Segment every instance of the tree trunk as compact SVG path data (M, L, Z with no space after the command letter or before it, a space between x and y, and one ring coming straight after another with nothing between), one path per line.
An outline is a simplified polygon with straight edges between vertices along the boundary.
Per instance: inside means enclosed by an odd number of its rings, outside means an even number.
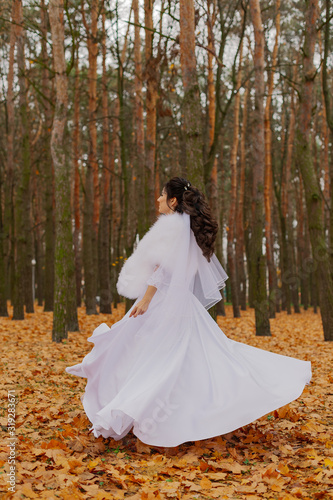
M199 87L197 77L195 49L195 29L194 6L193 0L180 0L180 54L182 74L182 78L184 90L183 109L183 124L185 133L186 153L186 171L191 183L203 192L207 191L204 184L203 165L203 156L202 151L203 147L202 136L202 118Z
M288 132L286 139L285 161L283 162L282 181L281 180L280 217L282 240L281 250L282 256L282 275L281 275L283 291L283 307L287 310L287 314L291 314L291 290L289 281L292 275L291 254L290 256L291 246L288 242L288 238L292 238L292 234L290 230L290 223L288 228L288 220L292 218L291 207L289 200L293 197L294 193L292 189L291 176L295 136L296 113L294 96L295 92L292 87L290 99L290 107L288 103L288 110L290 109ZM298 57L297 57L293 72L293 80L295 81L297 77Z
M134 122L135 136L135 164L136 186L136 194L138 205L137 209L138 217L138 231L140 238L144 235L147 225L145 219L145 206L143 202L145 198L145 153L144 130L143 99L143 95L142 91L143 83L141 52L140 23L139 14L139 4L138 0L133 0L133 5L135 29L134 51L135 69L135 118Z
M93 0L90 8L91 18L90 26L88 26L85 15L84 8L82 8L82 18L86 29L89 65L88 73L89 83L89 102L88 106L89 116L89 153L88 162L86 167L83 232L83 263L84 271L86 312L88 315L93 314L97 314L96 304L98 265L98 248L97 244L98 234L99 210L99 187L97 153L97 124L96 120L97 102L97 59L98 53L97 30L99 7L99 0Z
M240 302L241 310L246 310L246 279L244 261L244 253L245 249L244 236L244 208L245 186L246 147L245 140L246 139L247 119L247 112L249 93L249 82L247 81L245 88L243 110L243 118L241 130L240 147L240 184L239 189L236 222L236 242L235 246L236 258L236 264L238 272L238 281Z
M4 258L4 229L3 224L2 201L2 185L3 183L2 174L0 170L0 316L4 317L8 316L7 306L6 287L5 259Z
M14 56L17 27L17 0L13 0L11 17L12 21L10 28L9 49L7 85L7 100L6 104L7 110L7 159L4 196L3 238L2 240L3 250L2 268L3 280L1 284L1 295L2 293L0 316L8 316L6 301L9 292L13 285L10 280L10 276L14 269L14 201L14 105L14 94L13 90L14 70ZM12 293L9 293L13 301Z
M234 243L235 235L235 220L237 196L237 160L239 140L239 121L240 99L240 94L239 90L241 85L242 69L242 60L243 44L241 44L236 88L238 92L235 97L234 104L234 113L233 138L230 155L231 186L229 210L229 216L227 238L227 244L228 266L230 277L231 292L234 317L240 317L237 272Z
M113 121L111 145L111 164L112 186L112 266L112 281L113 301L115 308L120 300L120 298L116 288L116 284L122 262L124 247L121 248L122 216L122 178L121 173L122 167L121 162L120 145L119 134L120 136L119 121L119 99L115 99L114 106L114 110L112 114L114 117ZM114 158L117 158L117 163L115 163Z
M211 8L212 4L211 0L208 0L208 17L207 21L208 37L208 55L207 53L208 61L207 89L208 101L208 144L210 149L214 140L215 122L216 107L214 78L213 65L213 30L215 22L215 11L211 12ZM218 163L217 156L214 160L213 167L211 172L209 186L206 186L206 189L212 214L218 222L219 217L218 202L218 174L217 176ZM213 319L217 320L218 304L209 310ZM217 236L217 240L222 239L223 228L220 225Z
M52 340L58 342L67 337L68 325L68 289L72 290L70 280L74 281L74 275L71 271L72 267L70 261L74 262L72 234L71 229L71 218L69 173L64 150L64 134L67 118L68 97L66 65L64 49L64 38L63 7L62 0L49 0L49 16L53 49L53 56L56 90L56 104L51 136L51 152L54 166L55 178L56 220L55 259L55 278L54 307Z
M50 85L49 72L50 60L47 51L48 24L47 11L44 0L41 0L41 30L43 34L41 38L41 56L43 65L42 76L42 87L44 110L45 115L43 136L44 140L43 170L42 171L44 178L44 200L45 222L44 230L45 250L45 257L44 284L45 294L44 311L53 311L54 299L54 263L55 241L55 225L54 214L55 210L54 193L54 173L50 145L50 131L52 127L53 116L51 105L52 94L49 85Z
M331 143L333 143L333 108L331 98L331 89L328 82L328 72L327 65L329 56L331 52L330 31L331 25L330 21L331 17L331 0L326 0L326 21L324 31L324 49L322 75L322 84L325 106L325 114L328 127L330 131L330 135ZM331 157L329 173L330 179L330 197L331 203L329 219L329 246L331 254L330 263L332 272L333 266L333 210L333 161Z
M213 36L213 32L215 21L215 11L211 12L212 0L208 0L208 17L207 21L208 39L208 51L207 55L208 61L207 87L208 103L208 136L209 141L208 144L210 150L214 141L216 108L215 89L213 63L213 55L214 49ZM216 156L214 159L213 166L210 177L209 189L207 191L212 212L215 218L218 219L218 183L217 168L218 160Z
M274 264L273 243L271 238L272 234L272 207L273 197L272 174L272 143L271 120L271 104L274 87L274 77L279 43L280 25L280 0L276 0L276 18L275 23L276 29L275 42L272 55L271 64L271 69L268 76L268 81L267 96L265 110L265 185L264 189L265 211L265 226L266 250L268 271L269 293L269 314L271 318L275 318L275 309L277 282L276 269Z
M153 10L154 0L144 0L145 18L145 69L146 91L146 126L145 149L145 167L146 215L146 224L150 225L155 220L155 214L152 208L155 204L154 195L155 182L154 181L156 150L156 105L158 97L157 88L157 59L153 57Z
M321 134L323 145L321 153L321 161L322 169L324 172L324 184L322 206L324 229L326 234L326 230L329 230L330 214L329 204L330 198L330 179L329 156L329 132L327 116L325 102L325 97L323 87L324 87L323 83L324 73L323 64L321 71L321 103L322 107L321 126ZM321 32L318 33L320 55L322 53L322 45Z
M102 77L102 102L103 124L103 167L102 182L103 190L102 205L100 214L99 235L99 274L100 296L100 312L106 314L111 314L110 272L110 246L109 223L110 201L110 193L109 140L108 96L106 66L106 44L105 21L105 3L103 4L102 19L102 68L103 72Z
M13 319L24 319L24 305L25 303L27 312L34 312L34 305L32 299L32 276L31 263L33 256L32 221L31 220L31 170L29 130L27 100L26 96L27 90L26 85L24 48L25 42L25 34L22 27L23 23L22 1L18 0L18 23L21 25L17 36L17 63L19 75L20 98L19 96L22 146L21 169L19 177L19 183L17 188L15 205L16 245L16 250L14 304Z
M300 94L300 100L299 119L296 140L297 147L296 158L297 165L301 172L304 185L305 197L308 217L309 231L315 268L317 276L319 302L325 340L333 340L333 286L329 252L327 248L323 226L321 194L311 152L311 142L310 133L314 80L316 72L313 62L314 52L316 41L316 24L318 16L318 0L306 0L306 26L303 53L303 79Z
M75 67L74 101L74 113L73 136L73 151L74 173L74 191L73 195L74 215L74 236L73 240L74 244L75 264L76 299L77 308L81 306L81 291L82 269L81 246L80 239L81 227L80 204L80 180L79 161L80 153L79 149L80 139L80 83L79 54L78 47L77 45Z
M216 255L220 262L224 265L223 252L223 238L224 216L224 208L225 204L224 195L224 183L225 173L223 163L223 143L221 138L220 151L218 162L218 167L220 175L221 180L220 195L218 198L218 212L219 216L218 218L219 226L219 230L217 235L216 246ZM226 316L224 298L224 290L221 292L222 300L216 304L216 315Z
M262 243L264 223L264 196L263 198L264 184L265 151L264 130L264 114L263 103L265 86L264 79L264 49L265 41L259 0L250 0L249 4L254 29L255 43L254 59L255 79L255 133L254 156L255 166L253 170L253 191L254 217L252 222L251 251L251 260L250 264L252 277L255 312L256 330L256 335L265 336L270 336L269 312L268 308L266 287L265 264L265 258L262 253Z

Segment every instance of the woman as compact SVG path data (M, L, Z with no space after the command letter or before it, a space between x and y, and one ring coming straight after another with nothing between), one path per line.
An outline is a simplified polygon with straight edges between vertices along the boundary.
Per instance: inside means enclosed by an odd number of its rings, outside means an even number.
M68 373L88 378L83 401L84 408L91 423L94 435L122 439L132 428L134 434L146 444L169 447L230 432L298 398L311 378L311 363L265 351L228 339L206 310L221 299L220 291L228 277L214 254L217 225L202 194L185 179L175 177L166 183L158 200L161 215L140 242L131 257L125 262L118 278L117 289L122 296L138 299L125 316L110 329L104 324L100 325L89 339L94 345L92 351L83 359L82 363L66 369Z

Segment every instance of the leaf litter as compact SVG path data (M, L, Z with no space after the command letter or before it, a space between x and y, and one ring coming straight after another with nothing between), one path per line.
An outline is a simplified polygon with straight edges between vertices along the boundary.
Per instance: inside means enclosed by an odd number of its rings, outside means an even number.
M24 321L13 321L9 318L0 318L0 336L2 348L0 393L2 397L1 414L2 438L0 445L0 498L35 499L111 499L150 500L179 499L310 500L333 499L333 343L324 342L320 316L309 310L299 315L280 312L271 322L272 337L255 337L253 310L242 311L242 318L233 318L231 305L226 307L227 317L218 317L218 324L229 338L263 349L312 362L313 376L311 383L297 400L248 425L228 434L201 441L185 443L175 448L160 448L146 445L130 433L121 440L96 438L89 432L90 424L84 412L80 398L84 391L86 380L70 376L64 369L79 362L93 347L86 340L100 323L105 322L110 326L124 315L124 307L121 303L110 315L86 315L83 308L79 309L80 333L69 333L68 339L59 344L51 343L52 313L42 312L42 307L36 307L36 314L27 314ZM7 475L8 471L7 396L9 390L15 390L16 401L16 493L8 492Z

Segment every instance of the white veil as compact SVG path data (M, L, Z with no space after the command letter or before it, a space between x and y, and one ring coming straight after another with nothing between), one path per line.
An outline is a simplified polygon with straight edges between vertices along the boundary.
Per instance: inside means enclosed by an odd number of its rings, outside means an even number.
M164 290L173 305L179 305L183 303L184 297L193 294L207 310L221 300L220 290L225 287L225 281L229 278L214 253L209 263L200 250L190 226L190 217L187 213L175 213L166 215L161 215L156 222L141 240L133 254L125 263L118 278L117 289L121 295L131 298L137 298L145 293L148 283Z

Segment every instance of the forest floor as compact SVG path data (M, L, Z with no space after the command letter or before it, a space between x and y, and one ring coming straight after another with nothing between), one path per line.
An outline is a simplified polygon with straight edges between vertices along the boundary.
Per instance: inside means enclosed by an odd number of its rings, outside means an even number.
M227 306L227 316L218 318L218 323L228 337L260 348L311 361L314 377L298 400L234 432L211 439L183 444L175 448L158 448L145 445L132 434L117 442L111 439L96 438L88 432L90 426L83 410L80 398L84 390L86 380L68 375L64 368L78 363L93 345L85 340L102 321L110 325L122 317L124 310L122 304L110 315L85 316L84 309L79 310L80 333L70 333L67 341L57 344L51 342L52 314L43 312L39 306L35 314L27 314L24 321L13 321L9 318L0 318L1 368L1 419L2 429L0 447L0 498L59 499L124 499L140 500L179 499L271 499L278 500L307 499L333 499L333 343L324 342L320 316L309 310L298 315L281 312L271 322L272 337L255 337L254 332L254 312L250 309L241 313L242 318L233 319L231 306ZM12 395L16 398L15 433L9 435L7 431L9 403ZM16 462L16 479L15 494L9 491L9 453Z

